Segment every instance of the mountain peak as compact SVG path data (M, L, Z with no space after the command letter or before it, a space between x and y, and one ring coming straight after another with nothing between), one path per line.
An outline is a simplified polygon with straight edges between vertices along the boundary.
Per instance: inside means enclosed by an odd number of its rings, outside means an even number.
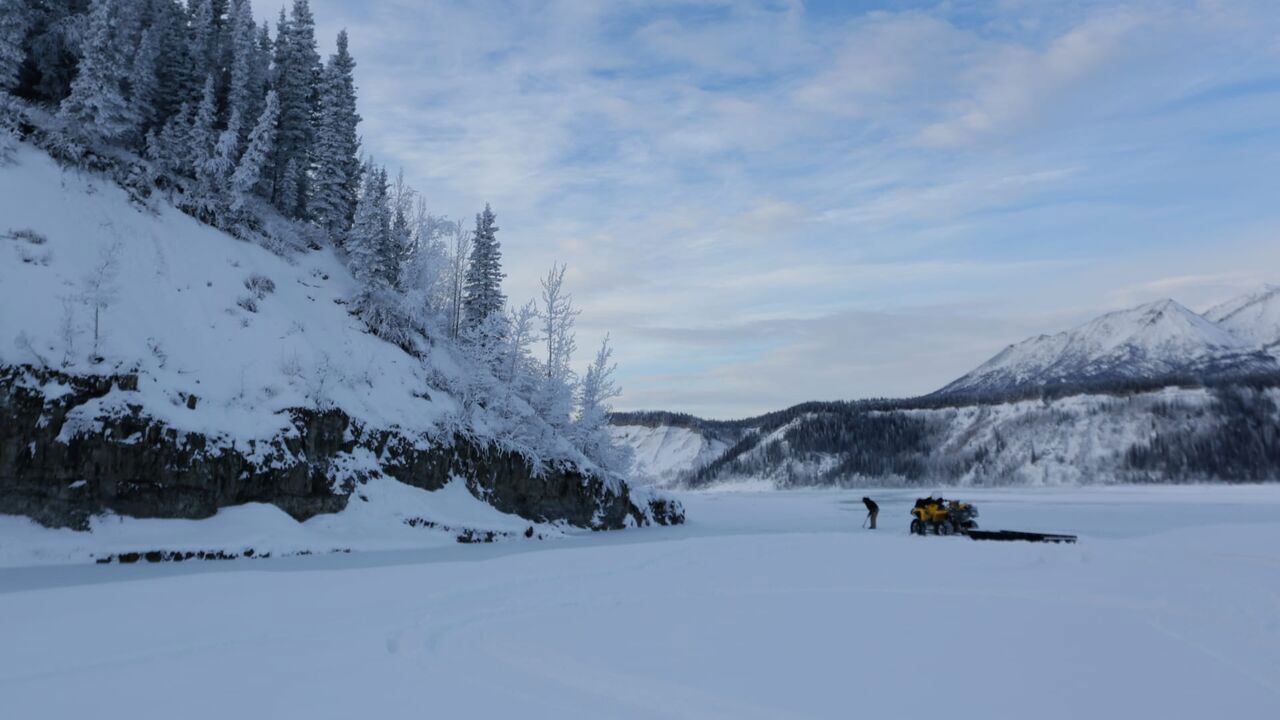
M1070 330L1050 336L1041 335L1012 345L973 371L940 390L937 395L1007 395L1029 393L1049 387L1098 387L1126 383L1280 372L1275 361L1253 352L1256 344L1169 298L1130 308L1109 312Z
M1205 313L1205 317L1236 336L1253 345L1270 349L1273 353L1280 350L1280 285L1267 285L1259 290L1239 296L1213 307Z

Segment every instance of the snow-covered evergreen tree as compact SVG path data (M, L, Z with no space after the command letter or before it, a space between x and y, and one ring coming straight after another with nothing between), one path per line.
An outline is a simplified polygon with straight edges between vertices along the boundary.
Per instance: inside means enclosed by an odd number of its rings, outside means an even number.
M230 204L232 195L230 185L231 177L236 167L240 144L240 120L238 111L234 111L226 128L219 133L212 149L197 171L197 198L202 204L208 220L213 224L223 227L227 225L227 209Z
M60 105L59 116L70 131L87 140L95 142L118 142L137 130L139 120L137 111L126 98L125 90L131 65L125 53L131 51L126 33L130 23L130 15L136 13L127 0L94 0L87 22L83 44L83 53L68 97Z
M314 20L307 0L294 0L287 22L282 12L276 41L274 88L279 96L280 114L277 129L274 174L278 183L273 201L286 216L298 218L305 216L308 196L307 170L310 165L318 101L319 80L321 71L320 61L316 46Z
M160 118L158 103L159 84L157 71L160 55L160 43L156 28L152 25L143 32L141 42L134 57L129 79L130 93L130 100L137 114L138 125L135 131L136 140L140 141L157 126Z
M354 221L345 246L351 271L365 290L380 287L388 287L387 249L389 244L391 218L388 203L388 190L385 170L378 168L370 163L363 168L364 183L357 207Z
M275 92L271 90L266 97L264 110L249 135L246 148L237 165L231 179L232 204L231 209L235 212L239 211L248 197L260 191L260 182L270 156L275 136L275 128L279 110L278 98Z
M168 173L189 175L194 173L194 159L191 152L191 128L193 120L193 111L190 105L184 104L165 123L158 133L153 133L148 137L146 155Z
M216 75L218 71L217 42L218 31L213 0L188 0L187 19L187 44L191 78L195 83L195 88L202 88L207 79Z
M497 339L483 337L484 333L476 334L485 327L485 322L489 317L502 312L506 304L506 298L502 291L502 281L505 277L501 265L501 248L496 236L497 229L496 217L487 203L484 211L476 215L476 226L471 242L471 249L464 289L464 300L465 326L473 337L485 342Z
M155 122L162 125L179 112L184 103L193 108L200 101L200 93L205 76L197 76L190 54L187 33L186 11L174 0L150 0L150 27L153 31L159 47L156 62Z
M240 117L249 120L259 117L262 111L266 77L263 73L259 55L259 38L250 0L235 0L227 27L229 51L229 75L227 97L228 115L239 111ZM247 121L241 132L248 133L249 129Z
M200 102L193 117L188 138L187 155L188 159L184 166L192 176L198 175L206 162L212 156L217 136L216 126L217 116L216 91L213 76L208 76L204 84Z
M10 92L18 86L21 67L25 57L24 44L28 32L34 21L34 11L29 0L0 0L0 93Z
M353 220L359 181L359 138L356 130L360 119L356 107L356 93L353 74L355 63L348 51L348 34L343 30L337 35L337 49L325 66L320 98L320 112L315 141L315 182L309 207L310 217L340 243Z

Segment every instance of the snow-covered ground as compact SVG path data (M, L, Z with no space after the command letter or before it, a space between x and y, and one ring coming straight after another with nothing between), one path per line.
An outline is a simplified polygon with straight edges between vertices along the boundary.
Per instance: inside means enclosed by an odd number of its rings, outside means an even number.
M712 493L684 495L689 525L535 541L219 562L118 565L50 565L0 569L0 716L19 718L443 717L900 718L1274 717L1280 684L1280 486L963 490L963 497L979 505L983 527L1080 532L1074 547L907 536L908 490L869 492L881 502L881 530L863 531L860 492Z

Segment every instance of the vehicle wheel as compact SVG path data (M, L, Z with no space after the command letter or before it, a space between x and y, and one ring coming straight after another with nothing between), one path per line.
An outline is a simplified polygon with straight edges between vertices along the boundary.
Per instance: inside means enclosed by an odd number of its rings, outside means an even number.
M917 535L924 535L925 533L923 525L919 519L913 519L910 524L910 534Z
M950 521L944 521L937 526L937 531L939 535L951 535L954 531L954 527Z

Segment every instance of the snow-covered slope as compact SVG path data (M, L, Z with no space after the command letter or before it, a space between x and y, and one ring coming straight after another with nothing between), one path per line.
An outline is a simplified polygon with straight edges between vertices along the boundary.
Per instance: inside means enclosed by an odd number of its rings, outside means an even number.
M989 361L935 393L942 396L995 396L1022 393L1048 387L1096 387L1103 384L1168 379L1216 377L1280 372L1274 360L1259 352L1256 343L1219 325L1170 299L1109 313L1076 328L1052 336L1042 335L1010 346Z
M330 249L301 253L287 258L231 237L200 223L158 200L145 209L133 204L123 190L96 176L63 169L42 153L23 144L14 165L0 168L0 235L0 285L0 363L41 365L84 376L137 372L140 388L129 400L176 429L227 435L236 442L265 439L287 425L280 411L293 407L337 407L370 427L433 430L456 416L458 402L432 382L432 372L458 374L458 361L443 355L421 362L362 330L343 304L354 292L353 280ZM92 283L103 274L109 297L99 312L101 362L92 362L94 309L85 296ZM115 271L97 272L109 260Z
M1280 286L1269 286L1258 292L1247 294L1214 307L1205 313L1205 317L1233 333L1237 336L1280 356Z
M89 529L91 516L104 510L145 517L198 518L244 502L274 503L297 520L356 507L360 484L390 477L437 492L460 477L478 505L489 505L533 519L604 528L646 521L647 501L602 476L566 441L529 412L500 416L474 404L466 408L456 396L479 376L450 344L418 337L412 353L371 334L347 308L355 282L334 250L308 248L305 242L278 242L274 252L215 230L174 209L158 194L143 204L101 175L62 168L43 153L23 143L11 164L0 166L0 511L30 515L44 523ZM526 423L542 445L531 450L508 440L513 423ZM299 232L281 219L279 233ZM424 517L441 526L448 518Z
M654 427L642 425L612 425L610 430L615 440L633 450L632 478L636 482L661 486L676 484L682 475L703 466L715 458L729 446L723 439L708 436L694 428L661 425Z

